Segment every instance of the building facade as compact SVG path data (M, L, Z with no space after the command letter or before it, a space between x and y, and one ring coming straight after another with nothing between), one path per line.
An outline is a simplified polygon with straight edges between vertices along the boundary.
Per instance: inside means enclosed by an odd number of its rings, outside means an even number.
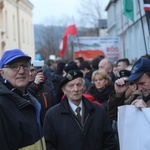
M30 56L34 59L35 55L34 37L34 33L32 19L32 13L33 5L27 0L0 0L0 56L7 50L17 48L21 49L23 52Z
M106 8L106 9L108 16L108 23L107 21L108 28L107 33L108 31L108 36L113 37L115 36L119 37L120 41L120 58L125 58L123 57L129 58L129 60L135 59L140 57L146 54L149 54L150 52L150 47L149 43L150 43L148 28L143 5L143 0L133 0L134 12L134 21L130 20L130 19L123 15L123 0L110 0Z

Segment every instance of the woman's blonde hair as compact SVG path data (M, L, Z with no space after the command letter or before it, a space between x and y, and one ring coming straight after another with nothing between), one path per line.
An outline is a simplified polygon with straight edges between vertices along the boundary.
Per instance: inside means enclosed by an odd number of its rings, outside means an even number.
M107 73L105 71L101 70L97 70L93 72L92 75L92 81L94 82L96 74L97 75L99 75L101 79L105 79L108 80L107 86L108 85L112 84L111 83L111 79Z

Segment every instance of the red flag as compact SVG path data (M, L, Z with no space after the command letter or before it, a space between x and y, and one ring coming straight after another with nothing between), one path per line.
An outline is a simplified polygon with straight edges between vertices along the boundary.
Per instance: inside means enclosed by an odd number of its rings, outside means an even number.
M60 47L61 52L60 50L59 55L60 57L64 56L64 55L66 51L68 36L69 35L76 35L77 34L77 30L75 24L73 22L73 21L69 23L64 34Z

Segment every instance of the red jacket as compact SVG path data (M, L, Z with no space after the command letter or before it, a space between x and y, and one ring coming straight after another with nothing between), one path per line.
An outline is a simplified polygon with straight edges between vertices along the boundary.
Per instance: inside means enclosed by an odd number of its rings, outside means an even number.
M102 104L96 100L95 99L93 96L85 93L82 95L89 100L101 106L103 106L103 104Z

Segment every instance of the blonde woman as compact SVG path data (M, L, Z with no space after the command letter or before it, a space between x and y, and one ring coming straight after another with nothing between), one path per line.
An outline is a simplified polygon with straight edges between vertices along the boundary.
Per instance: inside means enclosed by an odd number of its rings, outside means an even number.
M111 81L111 79L107 74L105 71L95 70L97 71L94 71L92 75L92 79L93 85L89 88L88 93L92 95L98 102L102 103L105 109L107 109L107 103L109 98L109 94L113 91L114 87Z

